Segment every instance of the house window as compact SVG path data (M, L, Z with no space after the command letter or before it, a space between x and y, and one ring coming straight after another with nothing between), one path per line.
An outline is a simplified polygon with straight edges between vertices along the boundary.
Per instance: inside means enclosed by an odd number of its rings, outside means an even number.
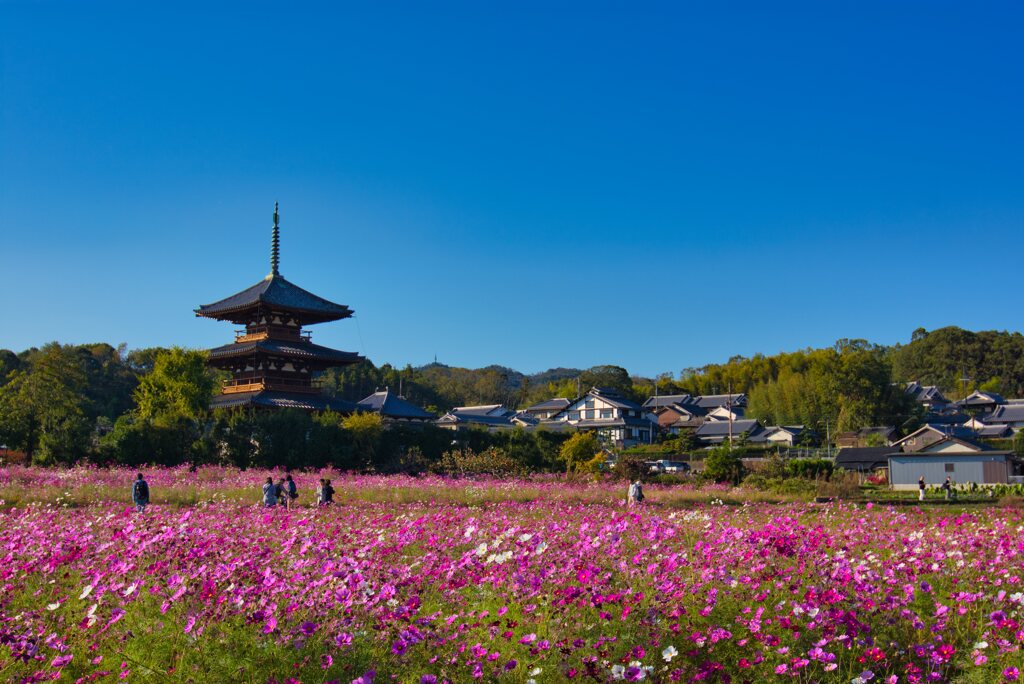
M588 408L593 408L595 403L593 399L588 399L586 400L585 401L585 407Z
M955 464L951 463L948 463L944 464L944 469L946 473L954 473L955 471Z
M613 411L610 409L602 409L600 412L600 419L613 419Z
M593 420L595 416L595 411L593 410L585 410L584 415L586 420Z
M568 414L568 420L571 421L578 421L580 418L580 412L578 411L570 411Z

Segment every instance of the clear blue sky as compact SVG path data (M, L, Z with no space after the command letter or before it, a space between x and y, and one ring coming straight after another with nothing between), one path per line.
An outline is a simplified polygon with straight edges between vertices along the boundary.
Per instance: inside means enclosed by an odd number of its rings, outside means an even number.
M907 340L917 326L1020 330L1019 266L1024 249L1024 61L1021 49L1024 10L1019 3L706 3L702 6L543 2L505 3L236 4L14 2L0 7L0 346L18 350L50 341L213 346L232 340L231 325L195 318L191 310L260 281L268 269L270 215L276 199L282 210L282 274L306 289L355 308L358 319L315 327L317 342L364 353L377 363L503 364L526 371L614 362L642 375L860 336L883 344Z

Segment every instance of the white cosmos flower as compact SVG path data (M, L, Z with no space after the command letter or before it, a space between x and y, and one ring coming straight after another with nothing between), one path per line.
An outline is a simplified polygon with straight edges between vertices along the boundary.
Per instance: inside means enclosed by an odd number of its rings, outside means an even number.
M661 654L663 659L667 662L670 662L678 653L677 649L674 646L670 645L664 649Z
M625 668L623 665L617 664L611 667L611 673L614 680L620 680L624 679Z

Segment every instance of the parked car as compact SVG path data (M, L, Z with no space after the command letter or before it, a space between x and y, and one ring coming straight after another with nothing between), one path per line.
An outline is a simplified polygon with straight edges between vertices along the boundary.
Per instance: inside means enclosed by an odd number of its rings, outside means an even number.
M686 462L664 459L648 463L652 473L686 473L690 471L690 465Z

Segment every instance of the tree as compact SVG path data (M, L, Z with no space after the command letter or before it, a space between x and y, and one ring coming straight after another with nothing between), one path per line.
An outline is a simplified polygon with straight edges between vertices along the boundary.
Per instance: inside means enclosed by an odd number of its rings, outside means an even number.
M342 424L351 437L357 460L364 468L373 468L374 466L384 428L383 420L379 414L371 412L358 412L345 417Z
M593 432L577 432L562 444L559 452L560 458L565 467L567 473L581 468L588 462L593 460L601 449L601 444Z
M739 482L742 476L743 466L738 454L726 444L710 451L704 461L704 473L709 477L717 482L731 482L735 484Z
M175 423L182 418L197 421L204 417L213 395L216 381L206 365L206 352L176 348L158 351L154 358L152 372L142 377L135 393L138 417L144 421Z
M580 374L580 382L582 386L582 391L586 391L591 387L601 387L615 389L627 396L631 395L633 387L632 379L626 369L612 365L599 365L591 368Z
M85 392L87 386L86 373L80 358L74 347L51 343L32 355L26 367L11 373L6 384L0 387L0 441L25 451L31 460L38 463L71 462L85 455L89 447L90 423L86 415L88 404Z

